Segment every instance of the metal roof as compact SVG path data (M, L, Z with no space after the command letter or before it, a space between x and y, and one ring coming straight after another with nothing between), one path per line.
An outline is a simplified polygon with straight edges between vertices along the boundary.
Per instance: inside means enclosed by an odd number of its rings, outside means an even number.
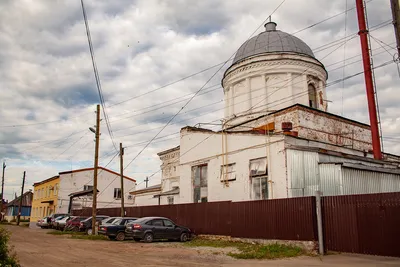
M171 190L155 195L154 196L154 197L165 196L171 195L175 195L180 193L180 190L178 186L177 188L175 188Z
M265 24L265 31L256 36L253 37L245 42L238 50L232 63L233 64L249 57L261 54L268 53L273 53L286 52L306 55L314 58L314 55L310 47L304 42L300 39L294 36L276 29L276 22L269 22Z

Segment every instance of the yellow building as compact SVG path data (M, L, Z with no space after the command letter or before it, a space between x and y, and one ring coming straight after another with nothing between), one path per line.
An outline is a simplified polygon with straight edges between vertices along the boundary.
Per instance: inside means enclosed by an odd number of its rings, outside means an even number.
M53 214L57 206L58 193L59 185L59 176L55 176L33 184L34 190L31 213L31 222L35 222L44 217Z

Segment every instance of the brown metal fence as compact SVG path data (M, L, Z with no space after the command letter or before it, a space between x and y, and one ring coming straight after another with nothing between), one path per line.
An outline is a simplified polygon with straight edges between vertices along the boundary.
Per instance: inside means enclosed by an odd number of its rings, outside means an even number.
M238 202L231 203L231 218L232 222L231 231L231 236L236 237L258 238L267 239L290 240L300 240L307 241L316 240L315 197L304 197L302 198L294 198L270 200Z
M188 227L193 230L196 234L203 234L222 235L245 238L255 238L289 240L315 240L316 236L315 219L315 202L314 197L307 197L303 198L298 198L241 202L214 202L190 204L151 206L127 207L126 212L127 216L137 217L156 216L168 217L177 223ZM99 209L98 214L113 216L120 216L120 208L108 208L106 209ZM72 214L91 216L91 209L85 209L83 210L74 210Z
M149 216L160 216L167 217L182 225L189 227L197 234L223 235L244 238L255 238L285 240L292 240L313 241L317 240L317 233L315 205L315 197L238 202L211 202L207 203L151 206L129 207L126 210L128 216L142 217ZM379 194L336 196L322 197L322 214L325 249L333 251L400 257L400 247L398 243L400 236L400 193L385 193ZM98 214L113 216L120 216L120 208L99 209ZM74 210L75 215L91 215L91 209Z
M398 243L400 236L400 193L386 193L382 194L355 195L343 196L331 196L322 198L325 249L333 251L400 257L400 247Z

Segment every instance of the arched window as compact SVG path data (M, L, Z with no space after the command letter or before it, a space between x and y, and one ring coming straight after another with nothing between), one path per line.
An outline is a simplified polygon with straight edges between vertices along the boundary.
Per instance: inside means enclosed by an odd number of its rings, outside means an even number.
M309 102L309 106L313 108L317 108L317 94L315 86L313 84L309 84L308 87Z

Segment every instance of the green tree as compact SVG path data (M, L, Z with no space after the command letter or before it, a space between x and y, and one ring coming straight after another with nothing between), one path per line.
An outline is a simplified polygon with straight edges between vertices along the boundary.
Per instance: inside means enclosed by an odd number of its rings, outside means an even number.
M0 228L0 267L20 267L20 266L16 257L15 252L14 254L8 244L10 235L9 236L9 232L5 229L1 227Z

